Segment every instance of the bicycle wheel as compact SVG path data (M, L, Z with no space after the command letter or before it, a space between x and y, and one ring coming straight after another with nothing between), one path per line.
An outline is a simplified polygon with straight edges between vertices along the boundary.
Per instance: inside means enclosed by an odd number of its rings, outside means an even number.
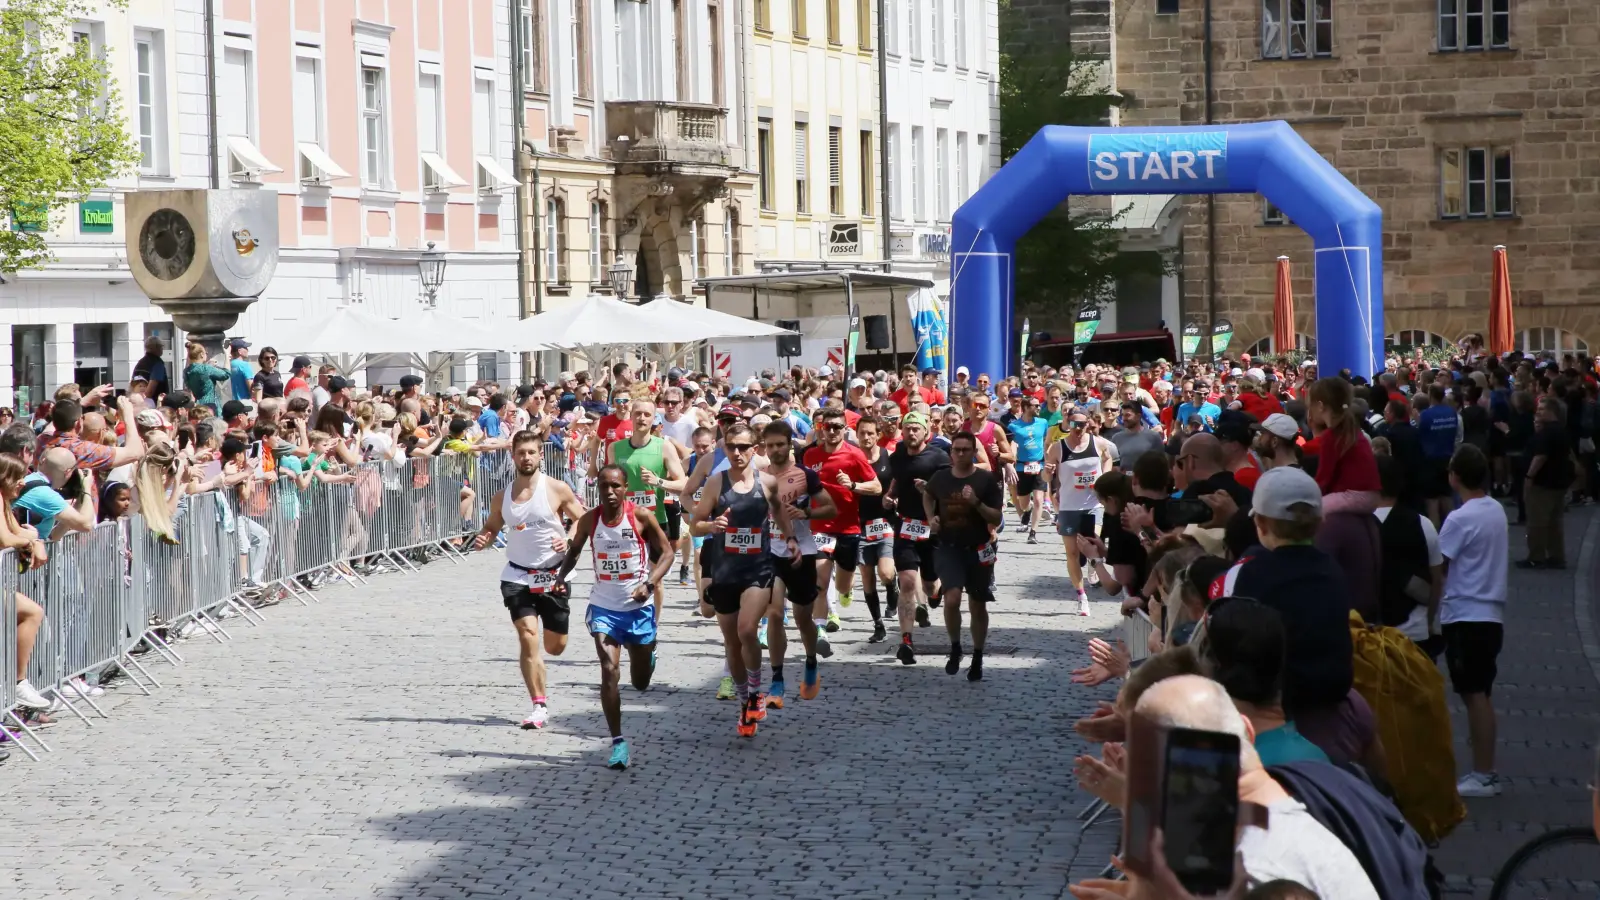
M1592 900L1597 896L1596 882L1600 880L1600 842L1589 827L1574 827L1554 830L1538 836L1519 847L1497 873L1490 895L1490 900Z

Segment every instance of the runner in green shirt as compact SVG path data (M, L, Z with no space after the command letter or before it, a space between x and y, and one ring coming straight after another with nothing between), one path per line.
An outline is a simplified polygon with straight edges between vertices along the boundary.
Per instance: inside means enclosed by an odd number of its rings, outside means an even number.
M613 442L608 449L609 460L624 469L628 480L628 499L635 506L652 512L658 523L662 525L672 546L677 544L679 523L674 516L670 530L665 501L668 490L675 494L682 491L686 480L682 462L675 448L662 438L654 434L656 408L653 402L642 398L631 401L629 413L633 430L627 438ZM657 582L653 593L658 622L662 603L663 585Z

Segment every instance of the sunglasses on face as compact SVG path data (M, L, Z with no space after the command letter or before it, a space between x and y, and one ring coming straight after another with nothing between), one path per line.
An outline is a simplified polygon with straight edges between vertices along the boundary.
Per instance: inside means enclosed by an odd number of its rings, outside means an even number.
M821 424L821 428L831 431L841 431L845 430L846 425L842 422L835 421Z
M742 453L751 452L754 447L753 443L730 443L725 445L725 449L729 452L735 452Z

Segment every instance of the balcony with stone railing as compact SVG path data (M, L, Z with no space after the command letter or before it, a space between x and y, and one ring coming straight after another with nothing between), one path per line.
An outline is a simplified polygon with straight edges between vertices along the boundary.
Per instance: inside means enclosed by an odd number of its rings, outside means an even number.
M607 101L606 106L607 138L611 159L636 174L712 174L712 169L733 167L733 155L726 139L726 111L719 107L695 102L651 101Z

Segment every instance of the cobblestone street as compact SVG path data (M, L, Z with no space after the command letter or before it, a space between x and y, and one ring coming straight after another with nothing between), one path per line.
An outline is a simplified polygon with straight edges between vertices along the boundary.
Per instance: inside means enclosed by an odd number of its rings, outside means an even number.
M1069 609L1059 548L1051 540L1029 548L1014 536L1004 544L985 681L975 684L942 673L943 629L922 630L923 661L907 668L892 660L893 643L868 645L864 603L848 609L834 659L824 661L822 697L772 713L753 742L735 737L735 705L713 700L722 654L715 626L690 616L687 590L669 589L657 683L644 695L624 686L624 729L635 751L632 770L608 771L593 646L581 632L550 666L551 728L535 734L515 727L528 703L515 666L515 641L496 590L498 552L375 579L369 588L327 588L313 610L287 604L267 611L264 628L228 620L235 641L221 646L202 636L182 644L186 666L154 669L166 687L149 699L126 687L106 697L110 717L87 730L69 716L46 736L58 752L33 765L18 753L0 772L7 813L0 858L16 897L41 898L650 897L1063 897L1068 880L1100 869L1120 828L1111 817L1082 833L1076 815L1086 801L1073 782L1071 721L1111 692L1070 686L1069 670L1085 661L1084 641L1116 623L1116 605L1102 600L1087 621ZM1572 572L1516 574L1499 688L1504 797L1469 802L1471 817L1437 852L1454 890L1486 893L1485 879L1528 830L1581 821L1599 691L1573 621ZM1569 528L1574 560L1589 517L1577 515ZM1457 765L1466 758L1458 721Z

